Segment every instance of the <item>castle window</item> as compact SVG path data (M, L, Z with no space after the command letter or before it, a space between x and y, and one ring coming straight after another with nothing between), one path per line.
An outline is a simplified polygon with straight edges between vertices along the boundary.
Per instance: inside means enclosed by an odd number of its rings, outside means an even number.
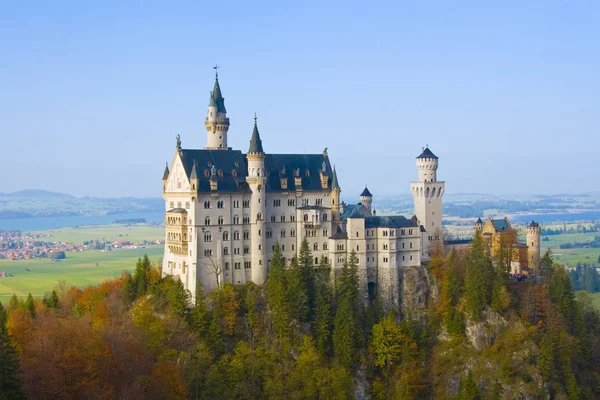
M182 203L180 202L178 202L177 205L178 208L182 208Z
M357 239L359 237L359 233L357 230L356 235Z
M308 214L304 214L304 222L308 222L309 218Z
M315 201L315 205L321 206L322 204L322 199L316 199Z
M206 216L208 217L205 217L205 225L211 225L210 217Z
M402 247L404 250L405 246L405 243L402 243Z
M248 240L249 238L249 232L247 229L245 232L244 230L243 236L244 240Z
M226 262L225 265L225 270L229 270L230 269L230 265L229 262Z
M272 238L272 232L271 230L267 230L266 233L266 238Z
M247 216L244 216L243 219L243 224L249 224L250 220L251 219Z
M323 229L323 236L327 237L328 235L328 231L327 229Z
M409 229L409 235L413 235L413 229Z
M206 232L204 235L204 242L211 242L212 240L212 236L210 232Z
M233 203L233 208L239 208L240 205L239 200L235 200Z
M327 213L324 213L322 216L322 220L325 221L329 220L328 219Z
M412 250L413 246L413 243L411 242L410 241L409 246Z
M235 240L239 240L240 238L240 236L239 231L235 231L233 234L233 239Z
M295 199L288 199L288 206L295 206Z
M357 251L359 251L359 245L357 245Z
M290 231L290 235L291 237L295 237L296 236L296 232L295 229L291 229Z
M284 251L285 251L285 245L281 245L281 250Z
M209 257L212 256L212 251L211 249L208 249L204 250L204 255L205 257Z
M323 245L323 250L328 250L328 246L327 242L324 242Z
M244 248L244 254L249 254L249 248L250 247L246 246Z
M283 229L281 231L281 235L282 239L284 237L286 237L286 231L287 230Z
M295 222L295 215L293 214L290 215L290 220L291 222Z
M383 250L388 250L388 245L387 244L383 244Z
M224 231L223 234L223 241L228 241L229 239L229 235L228 231Z
M249 208L250 206L250 201L248 200L243 200L243 207L245 208Z
M402 256L402 261L405 261L405 256Z
M223 225L224 222L224 218L221 216L219 216L218 219L218 225Z
M229 255L229 251L228 247L224 247L223 250L223 255Z
M261 221L262 219L262 215L261 213L257 213L257 221Z
M218 201L217 204L217 208L221 208L220 209L224 208L224 203L221 199L221 201Z
M282 214L280 218L281 223L282 222L285 222L285 215Z
M239 255L240 253L240 252L239 248L234 248L234 255Z
M273 206L276 207L280 207L281 205L281 200L279 199L274 199L273 202Z
M244 268L246 269L250 269L251 267L251 262L247 261L245 262L244 263Z
M271 215L271 222L275 222L276 220L276 216L275 215Z
M295 251L295 246L293 243L292 245L291 248L292 246L292 251Z
M210 201L205 201L204 203L204 207L205 209L209 209L210 207Z
M309 199L302 199L302 206L306 206L309 205Z
M236 262L235 264L234 262L234 268L237 270L241 269L241 264L240 262Z
M190 202L186 202L185 204L185 208L188 209L190 208Z
M318 243L314 243L313 248L313 250L319 250L319 246Z
M315 257L315 259L314 264L317 265L319 260L318 261L318 257Z
M401 229L400 233L401 235L405 235L405 229Z
M411 254L410 258L411 262L413 260L413 256Z
M174 203L172 200L170 203L170 208L173 209L174 207Z

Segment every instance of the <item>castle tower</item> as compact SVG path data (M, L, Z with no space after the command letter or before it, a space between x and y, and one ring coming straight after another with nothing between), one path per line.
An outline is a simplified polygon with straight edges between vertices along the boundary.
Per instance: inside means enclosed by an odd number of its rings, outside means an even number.
M533 271L534 275L539 276L541 271L540 270L540 263L541 259L540 252L540 243L541 229L538 223L532 221L526 228L526 237L528 249L527 248L528 256L528 260L529 268Z
M166 189L166 185L169 175L170 172L168 166L168 161L165 166L165 168L162 179L163 184L163 188L162 190L163 194L165 193Z
M207 117L205 119L205 126L207 133L207 145L205 149L216 150L228 150L227 143L227 135L230 124L229 120L226 116L226 110L218 79L218 71L216 75L214 87L210 94Z
M482 231L483 227L483 220L482 222L481 218L478 218L474 225L475 232L476 231Z
M371 193L368 189L366 185L365 188L361 194L360 195L360 201L365 208L367 208L369 216L370 215L372 215L372 201L373 197Z
M333 221L338 222L340 221L340 199L341 189L339 185L336 169L334 164L334 166L331 187L332 209L332 217Z
M411 183L411 190L414 200L414 211L419 223L424 229L422 236L422 260L427 261L430 257L431 245L434 240L443 239L442 234L442 199L445 189L445 182L437 180L438 158L428 147L424 147L420 155L416 157L416 164L418 171L419 180Z
M266 188L265 155L257 126L257 120L255 115L254 127L247 156L248 164L248 172L247 181L252 192L252 196L250 205L251 213L251 248L252 262L251 266L252 270L252 281L259 285L263 284L266 280L267 274L267 268L265 235L264 224L266 201Z

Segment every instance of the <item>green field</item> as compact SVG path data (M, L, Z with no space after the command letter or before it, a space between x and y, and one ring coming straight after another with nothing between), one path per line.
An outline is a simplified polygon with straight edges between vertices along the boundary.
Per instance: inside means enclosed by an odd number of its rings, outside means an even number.
M125 240L133 242L140 242L144 240L153 241L165 238L165 230L162 228L144 224L136 225L127 225L113 224L111 225L105 225L82 227L70 227L51 230L37 231L33 233L50 234L50 236L43 239L44 241L59 242L66 242L80 244L85 241L96 240L106 241Z
M548 236L551 240L541 242L541 249L543 253L549 248L552 250L555 261L559 263L574 266L578 263L586 263L596 265L600 254L600 248L584 248L562 249L558 246L565 243L583 242L592 241L599 233L593 233L569 234L554 235Z
M108 252L104 251L90 251L66 254L67 258L55 263L48 259L14 260L0 260L0 271L5 271L15 275L12 277L0 278L0 301L5 302L14 294L21 296L26 296L30 293L35 296L42 296L53 289L57 283L63 281L70 285L81 287L98 284L107 279L117 277L126 269L132 271L135 267L136 259L147 253L153 263L157 263L163 254L163 246L154 246L149 248L139 249L116 250ZM26 271L27 267L31 272Z

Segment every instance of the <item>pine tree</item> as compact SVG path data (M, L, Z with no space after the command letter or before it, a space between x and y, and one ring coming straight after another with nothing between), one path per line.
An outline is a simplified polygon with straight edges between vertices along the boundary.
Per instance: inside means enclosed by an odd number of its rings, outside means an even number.
M130 304L135 300L136 296L136 284L131 274L127 271L126 270L125 275L126 275L125 280L123 292L123 296L127 304Z
M136 290L136 297L140 297L146 294L147 286L147 273L146 262L147 256L145 256L143 261L139 257L136 264L136 268L134 278Z
M328 355L330 348L331 329L332 319L331 311L332 295L330 284L330 279L331 269L325 256L323 256L319 265L315 271L315 287L316 291L313 327L314 335L316 339L317 351L322 355Z
M20 368L14 345L8 332L7 325L7 313L0 302L0 399L13 400L26 399L22 389L22 383L20 377Z
M279 338L288 337L290 325L290 308L286 286L286 280L285 259L283 256L279 242L276 242L275 249L269 267L269 272L266 284L266 292L268 304L273 313L273 321L275 330Z
M36 314L35 305L34 300L30 292L26 301L26 307L30 313L33 318L35 318Z
M315 271L313 258L307 238L306 237L302 240L298 256L298 263L301 268L307 300L307 306L306 321L308 321L312 318L315 305L316 290L315 285Z
M351 368L356 358L356 350L361 344L362 338L359 321L360 306L360 302L358 286L358 268L354 251L349 255L349 259L345 262L340 274L339 285L336 292L337 298L337 308L334 321L334 328L332 337L333 341L334 354L341 365L347 368Z
M9 308L10 310L14 310L19 307L21 303L19 299L16 295L17 294L13 294L9 303Z
M297 257L293 257L290 268L286 270L286 290L289 303L289 309L290 317L300 322L307 320L308 306L308 299L303 272L298 262Z
M482 236L480 232L476 231L472 245L467 258L467 267L465 283L465 294L467 311L473 320L479 321L481 317L481 313L485 307L488 301L486 290L488 283L486 280L487 275L486 266L486 259L485 248Z
M57 294L56 290L53 290L51 293L50 297L48 299L48 307L50 308L54 308L56 309L60 307L59 299Z
M459 382L457 397L457 400L476 400L480 399L480 395L479 390L476 383L473 378L471 371L469 371L466 377L462 376Z

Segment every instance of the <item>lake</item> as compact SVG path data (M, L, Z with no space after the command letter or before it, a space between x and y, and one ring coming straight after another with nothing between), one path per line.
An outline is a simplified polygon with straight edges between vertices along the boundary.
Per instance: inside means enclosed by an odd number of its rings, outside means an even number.
M549 214L534 214L514 216L509 220L516 222L529 222L532 220L539 222L545 223L559 221L564 222L568 222L582 220L600 220L600 211L586 211L584 212L565 213Z
M110 215L90 216L47 217L31 218L0 219L0 230L12 230L29 231L54 229L66 227L80 226L101 225L111 224L118 219L143 218L149 223L159 223L164 222L164 213L160 212L147 212L143 213L127 213Z

